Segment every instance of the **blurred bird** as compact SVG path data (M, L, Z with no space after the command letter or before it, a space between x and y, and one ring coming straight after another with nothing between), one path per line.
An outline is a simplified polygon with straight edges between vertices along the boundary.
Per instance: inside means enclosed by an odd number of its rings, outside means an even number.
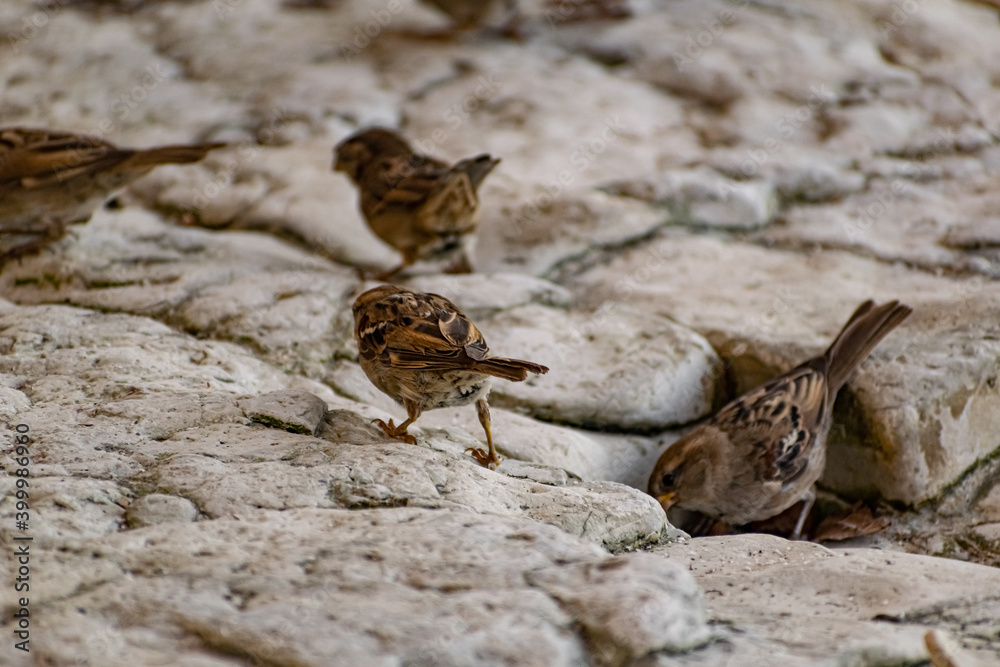
M804 498L805 504L792 536L797 540L814 498L813 485L825 469L826 444L834 401L839 390L880 341L913 311L895 300L877 307L870 299L859 306L824 354L808 361L727 404L715 415L669 447L661 456L649 477L648 490L666 510L673 505L737 525L773 517Z
M67 225L87 222L95 211L114 193L160 164L186 164L200 161L209 151L225 146L221 143L163 146L147 149L120 148L91 136L47 129L0 128L0 236L35 239L0 251L0 263L35 252L65 235Z
M494 468L502 461L493 444L489 407L487 401L491 376L517 382L525 380L528 373L544 374L550 369L534 362L489 356L489 349L480 331L451 301L436 294L414 292L391 285L383 285L362 293L354 303L355 336L359 349L360 365L374 386L406 407L408 418L398 425L380 420L373 421L390 437L415 445L416 439L406 431L423 411L476 403L478 416L486 435L488 452L475 448L466 449L482 466Z
M419 260L451 261L448 273L472 272L469 255L478 223L478 187L500 161L486 154L462 160L452 166L440 160L415 153L406 141L392 130L370 127L342 140L334 149L334 170L346 173L358 187L362 214L375 235L402 253L403 261L399 266L377 277L386 281L404 268Z

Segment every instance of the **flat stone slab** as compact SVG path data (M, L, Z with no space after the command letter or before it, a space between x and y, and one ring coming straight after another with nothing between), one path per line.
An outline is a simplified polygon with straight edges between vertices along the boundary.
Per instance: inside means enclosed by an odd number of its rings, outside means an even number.
M827 468L821 483L853 497L875 495L914 504L939 494L952 480L995 451L1000 405L996 388L1000 354L1000 286L979 277L941 277L839 251L776 250L742 242L706 237L667 238L620 253L614 260L585 272L573 281L578 298L595 309L608 302L668 316L703 334L719 352L736 396L823 351L852 312L864 299L898 299L914 308L913 314L881 342L839 396L834 413ZM706 270L718 266L732 267L726 271Z
M233 664L280 654L279 664L328 665L332 655L354 664L392 664L417 658L432 664L472 664L482 660L531 665L579 665L593 655L636 659L655 651L682 652L709 636L701 597L690 575L680 566L643 554L611 555L591 543L530 520L449 510L399 508L359 510L292 509L285 511L253 510L234 518L188 523L180 540L177 523L138 528L92 540L70 541L59 551L39 551L38 568L48 573L31 600L41 612L33 629L32 650L54 662L128 660L144 663L170 651L178 664ZM630 632L635 619L643 619L640 634ZM114 643L102 639L111 631Z
M587 428L650 431L688 423L710 412L717 387L719 361L713 349L704 338L667 318L610 302L600 309L589 312L558 310L541 306L527 306L506 311L481 324L490 334L490 345L497 355L533 360L551 367L550 373L519 383L495 382L493 391L499 405L520 408L539 418Z
M722 640L705 651L675 663L672 658L649 663L666 665L751 664L763 659L770 665L918 664L928 658L924 635L938 628L961 646L956 665L990 665L995 659L1000 617L996 613L1000 599L1000 570L984 566L900 552L865 549L830 550L812 543L792 542L765 534L704 538L653 548L652 553L686 568L704 590L710 618L726 627Z
M238 403L250 420L274 428L279 428L290 432L314 435L322 422L327 410L326 402L317 396L304 391L282 390L242 400Z

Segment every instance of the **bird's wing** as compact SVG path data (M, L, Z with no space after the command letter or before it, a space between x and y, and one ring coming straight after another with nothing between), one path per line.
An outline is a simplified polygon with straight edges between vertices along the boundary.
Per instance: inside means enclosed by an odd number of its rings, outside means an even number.
M752 453L752 465L757 468L759 478L783 483L791 481L804 472L810 458L811 449L817 444L817 434L828 409L827 380L822 368L817 368L822 359L808 362L748 393L724 407L713 417L712 422L734 442L743 441Z
M358 323L359 350L362 356L396 368L416 370L447 370L468 369L487 356L488 349L481 333L450 301L440 296L404 293L393 295L373 305Z
M391 208L403 208L415 211L425 204L427 199L440 187L442 180L446 178L449 172L448 166L442 162L423 156L412 154L408 156L389 156L378 158L365 172L363 179L363 196L370 215L378 215Z
M130 149L120 149L109 143L86 135L25 128L7 128L0 130L0 185L33 189L55 184L84 174L104 171L126 160L135 153Z

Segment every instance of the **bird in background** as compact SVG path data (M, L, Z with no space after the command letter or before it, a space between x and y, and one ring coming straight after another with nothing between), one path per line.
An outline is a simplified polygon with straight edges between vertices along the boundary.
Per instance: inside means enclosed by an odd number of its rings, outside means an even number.
M825 353L808 361L730 402L712 417L669 447L660 457L649 478L648 491L666 509L672 506L695 511L736 526L773 517L801 500L806 502L792 535L797 540L814 499L813 486L825 469L826 444L835 396L855 370L883 338L909 316L913 309L894 300L878 306L870 299L859 306Z
M397 132L382 128L368 128L351 135L335 146L333 169L346 174L358 187L360 209L368 225L377 236L402 254L402 264L377 276L377 280L388 280L419 260L446 263L448 273L467 273L472 271L470 256L478 224L479 200L477 192L483 181L500 161L485 153L451 164L415 152Z
M362 293L354 302L355 337L359 350L359 363L368 377L377 388L404 406L407 412L407 419L398 425L378 419L373 421L389 437L413 444L417 441L406 429L419 418L423 411L476 403L478 416L486 435L488 451L477 448L466 449L482 466L494 468L502 462L493 442L488 397L491 379L495 377L516 382L526 380L528 373L545 374L549 368L533 362L492 356L481 332L450 300L435 294L414 292L392 285L382 285Z
M223 143L169 145L145 149L123 148L93 136L45 129L11 127L0 129L0 237L28 241L0 250L0 263L35 252L64 236L68 225L85 223L110 196L159 165L195 163L204 158L209 151L223 147Z

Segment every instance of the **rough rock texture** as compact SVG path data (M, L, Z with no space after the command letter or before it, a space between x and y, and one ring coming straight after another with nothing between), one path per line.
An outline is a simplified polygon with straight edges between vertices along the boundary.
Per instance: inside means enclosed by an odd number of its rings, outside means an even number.
M912 504L934 496L966 470L996 450L1000 411L997 375L1000 358L1000 284L980 278L941 277L857 256L840 250L805 252L762 248L747 242L698 237L666 239L621 253L615 259L574 279L581 297L596 304L611 299L672 316L704 334L718 349L737 391L744 391L824 350L863 298L899 299L915 308L914 314L880 344L839 398L824 483L836 490L855 495L878 495ZM705 271L705 266L741 267L738 272ZM714 294L708 300L701 289Z
M276 428L282 428L290 432L314 435L322 422L327 410L326 402L313 394L302 391L279 391L241 401L240 405L246 414L252 421Z
M519 407L543 419L598 429L655 430L692 422L710 412L719 374L719 358L704 338L666 318L611 304L594 311L568 312L531 305L502 312L483 324L493 325L501 334L490 343L506 356L529 359L557 368L573 371L534 377L523 383L497 383L494 393L504 398L499 404Z
M923 635L930 629L941 628L962 646L956 665L989 665L996 661L1000 623L997 613L1000 570L911 554L862 549L829 550L814 544L788 541L765 534L706 538L656 548L651 552L686 568L703 588L710 618L725 628L718 642L689 664L764 664L777 666L811 664L836 665L919 664L928 657ZM673 664L669 658L647 664Z
M995 3L958 0L906 2L751 2L630 0L632 20L577 22L529 0L520 42L477 34L449 41L416 36L448 22L422 3L340 0L306 10L278 0L10 0L0 4L0 123L85 131L133 147L194 140L230 142L197 165L157 168L47 251L0 269L0 423L30 426L30 529L15 525L16 457L9 438L0 440L0 543L11 554L14 536L31 533L31 656L11 648L14 561L0 557L0 664L199 665L453 664L600 665L927 665L926 630L958 645L956 667L996 663L997 570L901 553L905 550L1000 566L1000 342L1000 51ZM370 421L403 417L403 410L369 384L356 362L350 303L367 284L357 274L393 267L399 258L363 225L352 184L329 170L333 143L369 123L398 127L423 151L452 160L488 151L503 160L484 183L475 276L404 275L404 285L450 297L477 322L496 355L525 357L553 367L548 375L493 390L493 434L505 461L495 472L480 468L463 450L485 444L473 406L428 412L411 429L417 445L388 441ZM642 488L660 451L723 400L822 350L857 304L867 298L905 300L916 313L881 344L838 399L823 487L841 503L892 501L892 527L841 552L757 536L683 542Z

